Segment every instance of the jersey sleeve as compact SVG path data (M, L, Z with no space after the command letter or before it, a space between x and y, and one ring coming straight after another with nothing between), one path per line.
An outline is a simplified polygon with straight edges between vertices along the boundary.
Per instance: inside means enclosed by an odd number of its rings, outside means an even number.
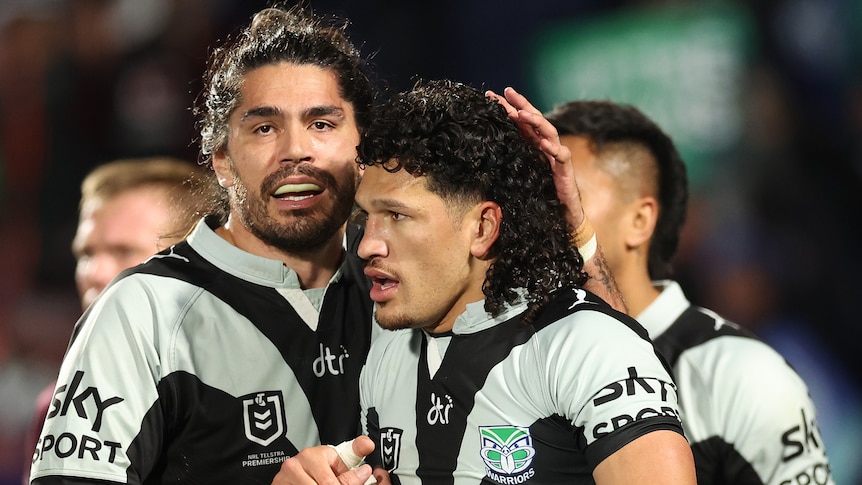
M383 349L389 345L396 332L387 331L376 335L372 344L367 358L360 375L359 387L360 393L360 432L372 439L375 444L380 443L380 425L377 413L377 404L375 399L376 391L375 385L382 376L380 366L383 356ZM366 462L375 468L383 466L379 445L375 445L375 451L366 457Z
M709 471L714 476L723 476L724 483L757 484L815 483L832 484L829 464L817 423L815 407L801 378L779 354L762 342L749 338L727 336L716 339L705 345L682 354L676 371L681 389L685 390L683 405L686 412L683 416L699 467L706 463L720 463L722 469ZM692 363L692 358L710 365Z
M375 444L379 442L380 435L379 426L379 420L374 412L375 406L372 397L372 393L368 391L372 381L367 375L374 371L368 368L367 360L360 375L360 433L370 437ZM377 446L375 446L375 451L366 457L366 462L372 465L372 467L381 467L381 461L380 454Z
M165 317L152 305L146 287L136 277L128 277L111 286L77 323L74 335L62 363L52 401L36 447L31 470L31 483L75 483L85 479L124 483L139 483L153 465L162 443L161 428L156 426L141 428L147 413L158 412L158 383L162 374L159 339L167 339L170 335L159 335L155 321ZM130 457L129 450L132 441L141 439L152 446L139 447L138 456Z
M391 471L397 466L383 454L382 449L393 444L399 438L394 428L381 428L378 407L385 407L392 398L391 389L395 382L397 387L404 390L416 388L416 361L404 359L405 355L396 351L392 353L386 352L394 347L398 347L411 339L416 339L408 347L416 348L421 340L419 333L413 330L404 330L386 330L379 334L372 344L360 377L360 420L361 432L371 438L375 445L375 450L366 457L366 462L375 468L384 468ZM409 422L415 422L414 405L387 407L389 413L405 413ZM401 398L413 401L414 395L409 393ZM393 354L398 356L393 362Z
M593 468L606 458L630 442L647 433L659 430L672 430L682 435L676 387L669 373L655 352L652 344L614 317L598 311L578 311L568 318L574 319L573 325L558 325L554 332L539 332L544 342L547 364L547 383L552 401L550 405L562 416L566 416L580 434L587 460Z

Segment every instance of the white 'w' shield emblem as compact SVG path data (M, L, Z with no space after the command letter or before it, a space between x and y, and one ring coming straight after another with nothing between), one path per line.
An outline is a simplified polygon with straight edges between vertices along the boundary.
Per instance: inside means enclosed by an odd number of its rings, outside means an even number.
M286 425L284 415L283 397L280 391L267 391L247 395L242 397L244 426L246 437L251 441L266 447L285 433Z

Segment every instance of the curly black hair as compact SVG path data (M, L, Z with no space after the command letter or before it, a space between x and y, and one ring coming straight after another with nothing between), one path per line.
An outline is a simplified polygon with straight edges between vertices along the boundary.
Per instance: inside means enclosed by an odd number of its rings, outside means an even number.
M212 153L222 149L227 141L227 120L235 108L240 104L241 86L246 73L260 67L285 62L300 65L313 65L332 70L336 74L341 96L353 105L357 125L361 131L367 127L371 118L375 94L370 78L368 63L346 36L347 21L333 17L325 18L314 14L309 8L299 5L286 9L275 4L256 13L249 24L236 36L227 40L211 54L203 82L203 89L196 99L194 111L200 133L201 164L210 164Z
M425 177L428 189L446 201L492 200L500 206L503 215L499 237L492 247L493 263L487 273L483 287L486 311L495 316L519 297L519 289L525 289L528 308L523 320L530 323L556 290L581 286L586 280L582 258L571 242L572 227L565 218L564 209L558 197L549 163L539 149L521 135L515 122L509 119L503 107L473 87L447 80L418 82L412 90L396 94L375 114L375 119L360 141L358 162L365 166L379 165L390 172L405 170L412 175Z
M602 100L581 100L565 103L557 106L545 116L557 129L560 136L571 135L586 137L593 142L597 153L601 153L604 147L617 143L631 143L644 147L651 153L657 164L659 213L650 249L648 264L650 276L654 280L668 278L672 272L672 261L677 251L681 231L687 215L689 192L686 167L671 138L654 122L634 106Z

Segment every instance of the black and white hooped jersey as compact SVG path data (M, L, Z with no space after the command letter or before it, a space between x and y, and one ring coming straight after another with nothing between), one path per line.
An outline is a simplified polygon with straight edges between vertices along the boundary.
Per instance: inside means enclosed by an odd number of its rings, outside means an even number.
M358 378L372 338L372 308L367 281L358 260L350 253L316 306L300 288L296 274L279 261L254 256L230 245L201 221L188 239L119 276L78 322L59 375L54 397L34 456L31 478L33 484L124 483L198 483L269 484L284 460L304 447L350 439L358 433Z
M655 282L663 293L637 318L653 339L656 347L672 366L677 384L683 424L693 451L699 485L739 484L746 485L818 485L833 484L829 464L817 423L815 409L803 380L775 350L740 327L707 310L691 306L676 281Z
M387 331L375 340L360 382L363 428L378 446L368 462L391 471L394 484L508 484L593 483L592 470L604 459L637 437L656 430L673 430L681 434L675 385L642 328L633 320L609 308L606 303L584 290L563 292L542 311L533 325L525 325L519 317L526 308L523 304L510 307L496 319L488 316L481 301L468 305L467 311L458 318L451 333L437 337L420 330Z

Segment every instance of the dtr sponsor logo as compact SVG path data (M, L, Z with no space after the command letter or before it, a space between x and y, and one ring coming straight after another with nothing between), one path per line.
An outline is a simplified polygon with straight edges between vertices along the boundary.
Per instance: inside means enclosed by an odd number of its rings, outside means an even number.
M327 346L321 343L319 346L320 352L319 356L313 361L313 371L316 377L322 377L328 373L335 376L344 374L344 360L350 357L347 349L343 346L340 347L340 353L335 353Z
M449 423L449 414L453 406L453 401L450 395L445 395L443 400L438 396L432 392L430 397L431 405L426 417L429 425L441 424L445 425Z

